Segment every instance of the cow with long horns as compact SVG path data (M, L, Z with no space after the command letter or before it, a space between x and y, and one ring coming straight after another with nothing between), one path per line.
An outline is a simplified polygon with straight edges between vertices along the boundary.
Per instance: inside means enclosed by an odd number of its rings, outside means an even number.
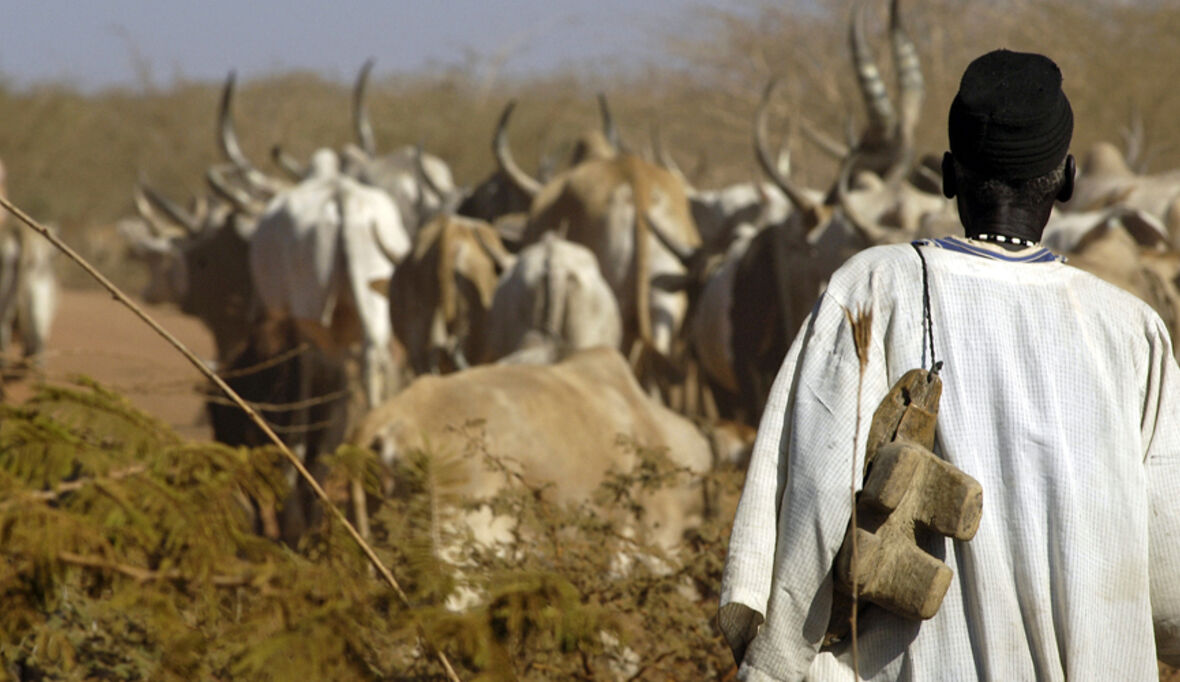
M670 357L688 307L688 298L680 287L660 287L662 282L682 280L686 272L684 265L651 234L651 224L656 223L677 242L695 247L700 241L683 184L674 174L633 154L618 152L617 136L603 97L600 101L606 122L606 133L592 129L579 138L575 147L571 166L544 184L527 175L514 161L507 145L506 128L515 103L510 102L501 117L493 147L500 168L523 190L533 197L522 242L535 243L543 233L554 230L592 250L605 278L618 301L624 325L624 347L641 348L664 358Z
M249 273L248 242L255 226L255 217L223 202L201 202L196 212L186 209L141 183L136 184L134 195L139 218L120 221L118 229L128 242L133 255L148 265L149 281L142 295L146 303L175 303L182 312L200 318L213 336L218 361L224 361L239 351L245 342L256 305L253 281Z

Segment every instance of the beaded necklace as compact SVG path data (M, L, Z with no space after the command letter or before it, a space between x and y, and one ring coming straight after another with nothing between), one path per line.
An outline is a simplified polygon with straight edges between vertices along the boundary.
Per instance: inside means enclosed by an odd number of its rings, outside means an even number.
M1031 240L999 234L985 233L981 233L968 238L975 240L1003 244L1010 244L1023 247L1031 247L1038 246L1039 242Z

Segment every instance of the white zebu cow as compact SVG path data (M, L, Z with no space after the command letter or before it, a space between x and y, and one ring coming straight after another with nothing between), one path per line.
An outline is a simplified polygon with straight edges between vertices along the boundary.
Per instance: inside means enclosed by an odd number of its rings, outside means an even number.
M488 349L491 359L497 360L521 351L535 353L537 348L550 351L550 355L559 355L566 351L602 346L619 349L622 342L622 322L618 305L610 288L600 271L596 257L588 248L563 239L551 232L543 235L540 241L525 248L507 268L496 288L488 322Z
M293 188L276 195L259 221L250 243L250 267L259 299L268 317L291 317L306 335L326 348L341 347L360 341L362 349L362 378L368 406L380 404L393 378L393 362L389 346L392 335L388 299L370 285L391 279L395 265L383 254L388 253L399 259L408 253L411 245L394 202L384 192L364 185L340 173L338 159L332 150L320 150L313 156L310 176Z
M396 203L408 234L415 238L418 230L436 215L454 207L461 198L448 165L439 157L426 153L412 145L406 145L385 154L379 152L365 102L368 78L374 64L371 58L364 63L355 83L352 102L354 130L358 146L348 145L343 151L345 172L365 183L386 191Z
M53 267L54 247L45 239L21 226L9 224L0 227L0 354L6 352L15 332L19 331L22 342L22 352L25 357L36 358L44 351L58 304L58 285Z

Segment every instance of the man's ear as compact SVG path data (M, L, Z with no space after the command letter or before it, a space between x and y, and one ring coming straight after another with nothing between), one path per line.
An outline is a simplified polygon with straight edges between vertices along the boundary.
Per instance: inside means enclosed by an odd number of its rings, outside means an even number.
M954 163L952 152L948 151L944 153L941 164L942 186L942 192L946 198L951 199L957 195L957 178L955 174Z
M1073 154L1068 154L1065 160L1064 175L1063 183L1057 195L1057 200L1063 203L1068 201L1072 196L1074 191L1076 171L1076 163Z

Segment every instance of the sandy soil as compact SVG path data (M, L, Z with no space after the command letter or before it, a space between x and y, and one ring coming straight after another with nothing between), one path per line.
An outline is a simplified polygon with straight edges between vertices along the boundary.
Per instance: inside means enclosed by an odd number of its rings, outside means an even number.
M40 377L34 372L6 371L4 379L5 401L18 402L29 396L36 381L64 382L74 375L83 374L124 395L139 408L173 426L182 436L206 440L211 435L204 416L202 399L198 393L203 381L197 369L129 310L105 292L87 290L63 290L59 310L52 329ZM213 358L213 340L201 323L194 318L180 314L174 307L144 306L151 315L202 359ZM10 348L9 361L18 357Z

